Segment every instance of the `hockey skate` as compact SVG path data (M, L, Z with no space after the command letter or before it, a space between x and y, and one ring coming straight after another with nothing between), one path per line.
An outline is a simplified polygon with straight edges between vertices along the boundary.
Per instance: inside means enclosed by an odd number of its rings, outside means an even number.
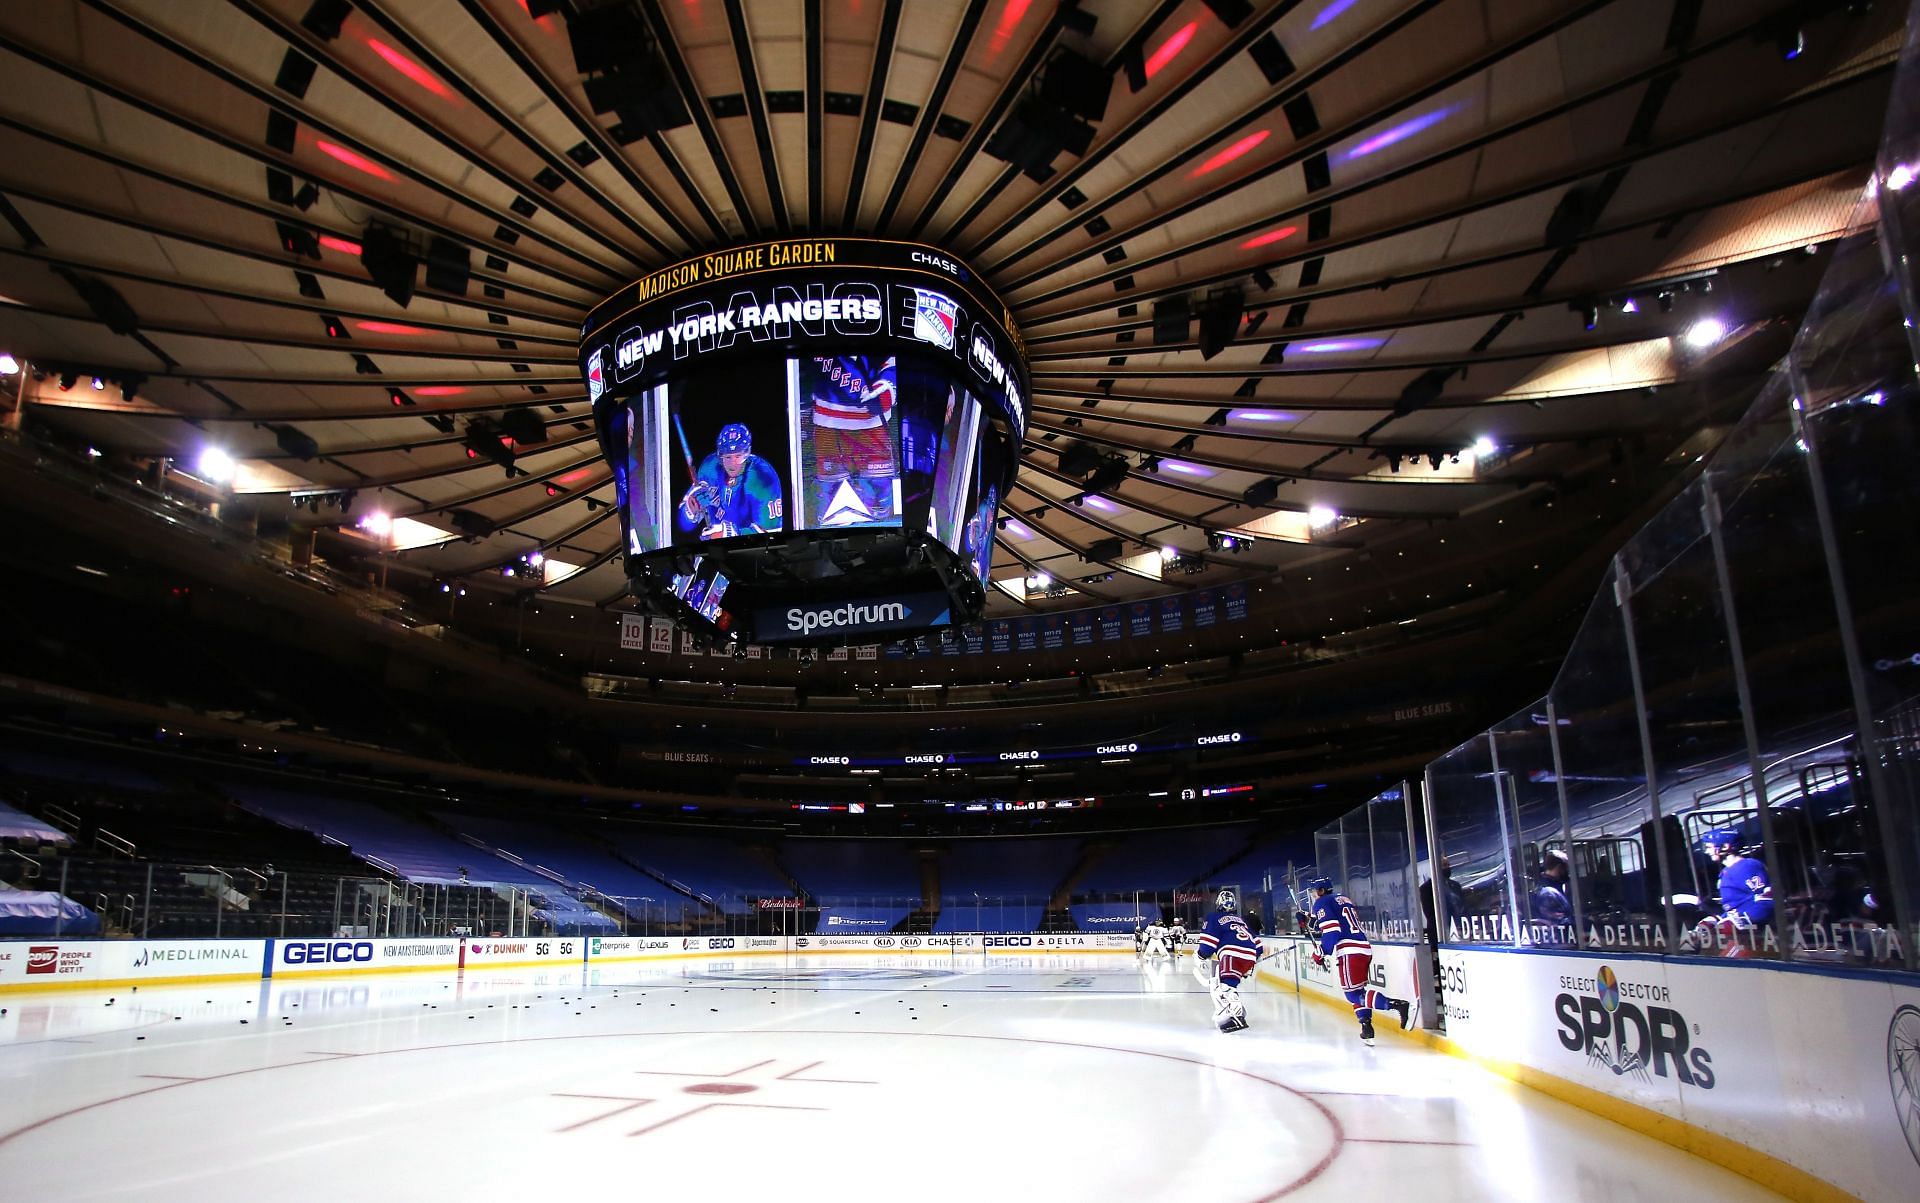
M1229 1033L1246 1030L1249 1025L1244 1013L1223 1013L1217 1019L1217 1029L1223 1033Z
M1369 1047L1373 1047L1375 1042L1375 1032L1370 1018L1360 1021L1360 1038L1363 1044Z
M1409 1001L1404 999L1391 999L1389 1006L1395 1012L1399 1019L1402 1030L1409 1030L1412 1025L1411 1007Z

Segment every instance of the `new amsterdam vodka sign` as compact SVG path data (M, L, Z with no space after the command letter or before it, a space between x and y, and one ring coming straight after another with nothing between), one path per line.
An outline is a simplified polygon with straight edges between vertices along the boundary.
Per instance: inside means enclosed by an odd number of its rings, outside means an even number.
M756 611L753 638L759 643L804 642L860 642L875 634L925 629L950 622L948 597L935 593L921 593L906 596L799 603Z

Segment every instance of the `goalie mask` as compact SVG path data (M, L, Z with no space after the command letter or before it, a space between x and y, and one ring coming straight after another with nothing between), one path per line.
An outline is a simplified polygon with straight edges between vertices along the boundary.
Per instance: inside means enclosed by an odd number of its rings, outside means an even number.
M1230 889L1222 889L1216 894L1215 905L1219 910L1238 913L1237 897L1234 891Z

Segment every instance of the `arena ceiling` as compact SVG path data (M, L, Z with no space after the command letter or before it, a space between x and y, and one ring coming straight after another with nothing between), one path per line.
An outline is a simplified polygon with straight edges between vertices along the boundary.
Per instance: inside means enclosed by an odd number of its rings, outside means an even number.
M399 565L425 579L499 582L503 566L541 549L553 598L610 605L623 595L618 520L573 353L580 319L599 298L648 270L737 241L826 232L918 238L965 257L1008 299L1031 353L1036 414L994 561L993 611L1061 607L1358 562L1385 614L1393 563L1566 559L1590 537L1551 502L1591 483L1655 495L1708 449L1784 345L1867 178L1901 32L1899 5L1821 0L909 0L43 0L0 8L0 347L25 363L21 399L71 435L113 454L172 457L191 474L209 444L232 455L237 492L300 525L355 528L377 511L398 520ZM429 268L405 304L373 282L361 256L372 227L399 231ZM538 418L510 473L464 446L517 409ZM1082 442L1126 470L1093 494L1060 456Z

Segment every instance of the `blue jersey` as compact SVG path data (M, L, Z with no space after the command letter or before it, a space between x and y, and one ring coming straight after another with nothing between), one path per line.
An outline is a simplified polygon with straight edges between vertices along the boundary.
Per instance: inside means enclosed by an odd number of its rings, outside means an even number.
M813 422L816 427L845 430L873 429L885 424L893 409L896 394L894 358L889 357L875 370L865 356L815 356L813 361L821 386L814 396Z
M1203 959L1213 956L1216 952L1231 951L1238 952L1257 960L1261 951L1261 944L1240 915L1224 911L1214 911L1206 920L1200 932L1195 939L1197 955Z
M695 486L688 491L677 511L677 524L682 533L720 528L713 538L778 531L784 528L782 487L778 474L766 459L749 454L740 476L729 482L718 454L711 454L704 460L695 474ZM712 501L702 502L700 485L706 486Z
M1742 857L1722 869L1718 885L1723 912L1727 914L1741 914L1757 925L1770 922L1773 916L1770 881L1763 863L1752 857Z
M1371 952L1371 944L1361 926L1357 909L1348 897L1342 894L1330 893L1316 900L1313 905L1313 918L1319 937L1322 954L1339 955Z

